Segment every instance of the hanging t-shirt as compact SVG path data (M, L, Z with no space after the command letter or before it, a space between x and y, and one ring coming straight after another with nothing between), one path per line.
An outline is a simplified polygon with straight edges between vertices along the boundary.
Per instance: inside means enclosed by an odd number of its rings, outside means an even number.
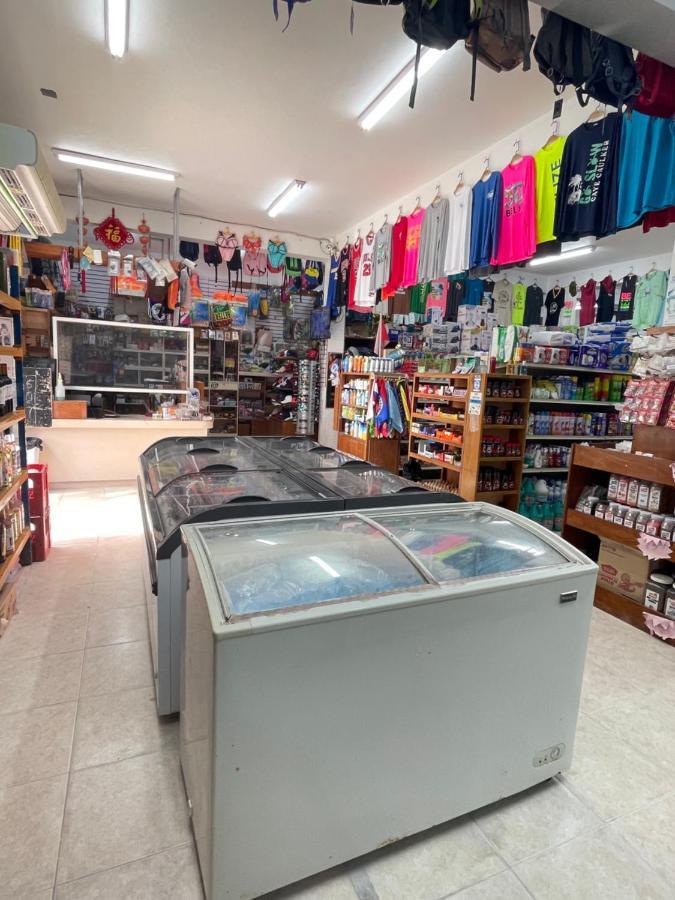
M629 116L625 116L621 128L617 221L618 228L627 228L637 223L645 213L664 209L675 204L675 120L660 118L633 111Z
M497 324L502 327L505 327L512 324L512 310L513 288L511 283L505 278L496 282L492 291L493 305L493 310L497 318Z
M474 268L487 267L497 247L498 239L499 216L502 193L502 180L500 172L492 172L486 180L480 180L472 187L472 200L469 267Z
M361 241L361 251L356 280L353 310L360 312L370 312L375 304L376 295L371 286L375 240L375 235L374 231L369 231Z
M466 305L472 305L474 306L481 305L483 299L484 287L484 283L482 279L476 278L467 278L465 282L464 295L463 303Z
M615 295L616 283L609 274L600 282L600 286L597 303L596 321L600 323L603 322L611 322L614 314Z
M564 304L565 294L565 289L557 286L547 292L545 303L546 309L546 313L545 326L558 326L560 314L562 308Z
M449 202L447 198L440 198L436 204L432 203L427 207L423 222L421 235L417 277L419 282L424 282L439 278L443 275L445 249L447 244L448 232Z
M675 68L652 58L640 52L637 56L635 64L641 83L640 93L633 103L633 109L652 116L658 116L669 118L675 114Z
M659 325L663 315L664 302L667 290L668 277L665 271L652 270L639 279L636 288L632 324L635 329L642 329Z
M617 321L622 321L631 320L633 316L634 301L637 283L637 275L630 274L623 277L619 294L619 300L616 315Z
M535 181L534 160L532 156L524 156L514 164L510 164L501 172L503 186L499 222L499 236L497 250L491 261L495 265L506 265L533 257L536 250Z
M340 252L337 277L336 294L336 304L340 307L347 307L349 296L350 272L350 249L349 245L344 245Z
M407 228L408 222L407 217L401 216L392 228L391 249L391 262L389 279L382 289L382 298L391 297L402 285L406 248Z
M545 145L535 154L536 188L536 240L537 244L553 241L555 237L554 227L556 200L563 150L566 140L565 136L560 136L550 143Z
M560 311L558 325L561 327L565 326L578 327L578 317L576 309L576 301L569 298Z
M360 264L362 249L362 239L358 238L350 248L350 254L348 304L349 310L354 308L356 284Z
M339 266L339 255L335 253L331 255L328 283L326 293L325 305L329 307L334 315L338 310L337 298L337 281Z
M644 233L648 233L652 228L666 227L675 222L675 205L662 210L646 213L642 221L642 228Z
M447 321L457 321L458 309L465 302L466 274L460 274L448 278L448 293L446 317Z
M421 209L407 218L407 229L404 264L402 283L403 288L417 284L417 275L420 243L422 226L425 214L425 210Z
M526 299L526 286L521 282L516 282L512 288L512 325L523 325Z
M373 257L373 266L371 280L371 288L374 292L380 289L389 281L391 266L391 256L392 226L386 223L376 232Z
M462 185L457 191L452 193L449 199L449 224L447 242L445 254L444 274L454 275L469 269L472 193L472 189L467 185Z
M595 319L596 283L593 279L589 279L580 289L580 307L579 322L580 326L588 325L593 323Z
M421 284L417 284L412 287L410 291L410 312L420 316L426 316L426 305L427 297L431 289L430 281Z
M610 113L600 121L583 123L568 136L563 152L557 197L554 229L556 237L562 241L574 241L584 236L593 235L600 237L615 233L618 187L618 162L620 142L621 118L618 113Z
M529 285L526 290L525 311L524 309L523 325L528 326L536 324L541 324L542 318L541 311L544 300L543 290L537 285Z

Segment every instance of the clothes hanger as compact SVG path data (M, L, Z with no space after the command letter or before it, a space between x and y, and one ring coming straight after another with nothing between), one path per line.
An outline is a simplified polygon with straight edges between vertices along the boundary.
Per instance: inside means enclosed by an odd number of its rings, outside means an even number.
M398 215L395 224L398 224L401 220L403 216L403 207L399 204L398 211Z
M463 172L464 171L460 170L458 176L458 181L453 193L456 197L458 194L465 185L463 178Z
M515 139L514 144L515 152L510 161L509 165L514 165L518 162L523 158L520 152L520 139Z
M604 119L607 113L607 109L606 104L602 104L598 102L595 108L591 113L587 119L585 123L592 123Z
M554 119L552 123L552 132L551 134L543 146L547 147L551 145L557 141L559 137L559 119Z
M421 197L418 195L416 198L416 204L414 208L411 213L411 216L417 214L421 209Z
M380 231L383 230L388 223L388 215L389 214L385 213L382 225L380 227Z
M483 162L484 166L484 169L480 177L480 181L487 181L492 173L489 164L489 156L486 156Z
M652 265L651 267L646 274L651 275L652 273L657 271L657 266L656 261L652 260Z
M435 207L440 203L442 199L441 192L441 185L437 183L436 188L436 192L430 204Z
M374 236L374 222L371 222L370 225L369 230L366 236L368 238Z

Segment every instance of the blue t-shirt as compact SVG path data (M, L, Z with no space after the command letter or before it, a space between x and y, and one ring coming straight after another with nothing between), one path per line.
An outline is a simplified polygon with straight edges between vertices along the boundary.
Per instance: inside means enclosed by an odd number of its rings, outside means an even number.
M499 215L502 191L502 181L501 172L492 172L486 181L479 180L472 188L472 207L470 253L470 268L489 266L491 258L497 246L499 227Z
M484 290L484 283L482 279L478 279L468 278L465 283L464 304L467 305L480 305L482 301Z
M621 133L617 222L619 228L627 228L637 223L645 213L666 208L675 204L675 123L672 119L660 118L633 111L631 115L623 117Z

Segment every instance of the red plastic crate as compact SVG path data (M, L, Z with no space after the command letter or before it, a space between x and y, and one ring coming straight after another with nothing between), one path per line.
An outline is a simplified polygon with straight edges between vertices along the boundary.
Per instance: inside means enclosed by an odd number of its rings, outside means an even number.
M48 465L39 463L28 466L29 480L28 478L29 511L31 517L39 517L44 516L49 507Z
M48 507L43 516L31 516L30 522L33 562L41 562L47 559L51 545L50 519Z

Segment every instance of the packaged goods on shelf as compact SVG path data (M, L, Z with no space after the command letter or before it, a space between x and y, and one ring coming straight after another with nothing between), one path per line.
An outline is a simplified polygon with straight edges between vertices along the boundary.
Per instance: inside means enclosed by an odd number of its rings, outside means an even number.
M555 376L550 378L534 377L532 387L532 399L545 399L579 401L587 402L594 401L621 402L626 384L626 379L618 375L607 375L590 376Z
M655 425L664 424L669 428L675 427L675 410L671 410L672 403L675 386L675 380L669 379L648 378L641 381L630 381L626 388L623 405L620 415L621 422L644 425Z
M515 489L516 483L516 474L509 468L494 468L481 466L478 475L476 489L478 493L493 493L503 491L511 491Z
M522 395L521 381L516 380L506 379L487 381L485 392L486 398L516 399L520 399Z
M483 416L483 421L485 425L505 425L522 426L524 423L524 415L520 408L509 409L506 405L492 406L487 404Z
M617 413L613 412L582 412L550 410L542 409L529 413L528 424L528 435L537 436L565 436L612 437L626 434L630 434L630 426L622 424Z
M481 457L501 457L520 458L520 441L512 441L502 437L486 434L482 436L481 449Z
M554 477L543 478L530 475L526 475L522 482L518 512L528 518L558 533L562 531L564 508L564 499L566 488L566 478Z
M549 469L559 469L564 470L570 467L571 449L569 445L557 445L553 443L539 443L528 441L526 445L524 457L524 466L526 470Z

